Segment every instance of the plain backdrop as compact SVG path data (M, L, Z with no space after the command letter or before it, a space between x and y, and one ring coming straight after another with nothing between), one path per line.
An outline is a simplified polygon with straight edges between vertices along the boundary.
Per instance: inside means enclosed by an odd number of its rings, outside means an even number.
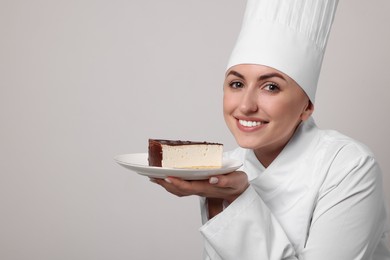
M193 260L201 258L202 244L199 232L200 222L199 203L196 197L176 198L145 178L118 165L113 161L114 155L147 151L147 139L151 137L223 142L226 150L234 148L235 143L224 123L222 116L222 83L227 60L238 34L246 1L217 0L205 1L168 0L164 1L86 0L0 0L0 260L65 260L180 259ZM315 119L320 127L336 129L367 144L377 156L384 173L384 184L389 198L390 180L389 140L390 84L390 15L390 1L341 0L329 42L317 93Z

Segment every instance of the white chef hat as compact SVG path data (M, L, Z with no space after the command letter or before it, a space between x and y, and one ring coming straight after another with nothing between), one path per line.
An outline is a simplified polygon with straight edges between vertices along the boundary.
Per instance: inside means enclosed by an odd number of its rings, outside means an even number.
M237 41L230 58L227 69L239 64L259 64L271 67L284 73L296 81L305 92L314 104L316 90L325 49L337 6L339 0L248 0L241 30Z

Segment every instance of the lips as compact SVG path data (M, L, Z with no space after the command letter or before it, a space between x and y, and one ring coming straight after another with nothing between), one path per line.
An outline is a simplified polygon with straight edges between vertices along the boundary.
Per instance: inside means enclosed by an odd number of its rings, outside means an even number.
M240 129L246 131L250 131L255 130L262 127L264 125L268 123L269 122L257 119L237 119L237 124Z

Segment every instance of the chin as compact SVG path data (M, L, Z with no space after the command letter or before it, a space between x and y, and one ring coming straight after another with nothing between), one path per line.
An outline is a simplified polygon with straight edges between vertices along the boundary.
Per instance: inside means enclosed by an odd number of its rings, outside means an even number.
M256 149L254 148L258 147L258 143L257 145L258 140L254 140L246 138L236 138L236 143L241 147L247 149Z

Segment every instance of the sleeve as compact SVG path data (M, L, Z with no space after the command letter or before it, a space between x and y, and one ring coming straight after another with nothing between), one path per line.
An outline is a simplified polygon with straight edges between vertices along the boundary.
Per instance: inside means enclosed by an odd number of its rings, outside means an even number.
M300 254L299 259L314 259L318 260L333 259L348 259L352 260L369 259L375 259L386 260L390 259L389 252L385 247L387 243L384 230L386 230L387 216L383 189L381 172L377 163L371 156L358 156L352 151L342 151L335 159L329 171L328 182L320 192L313 214L312 220L305 248ZM378 254L380 247L383 255L377 258L374 254Z
M221 213L210 220L203 225L200 230L204 238L205 248L204 259L244 260L263 259L261 260L272 259L295 259L295 252L292 245L288 240L284 232L265 204L258 195L254 189L250 186L246 191L231 204Z

